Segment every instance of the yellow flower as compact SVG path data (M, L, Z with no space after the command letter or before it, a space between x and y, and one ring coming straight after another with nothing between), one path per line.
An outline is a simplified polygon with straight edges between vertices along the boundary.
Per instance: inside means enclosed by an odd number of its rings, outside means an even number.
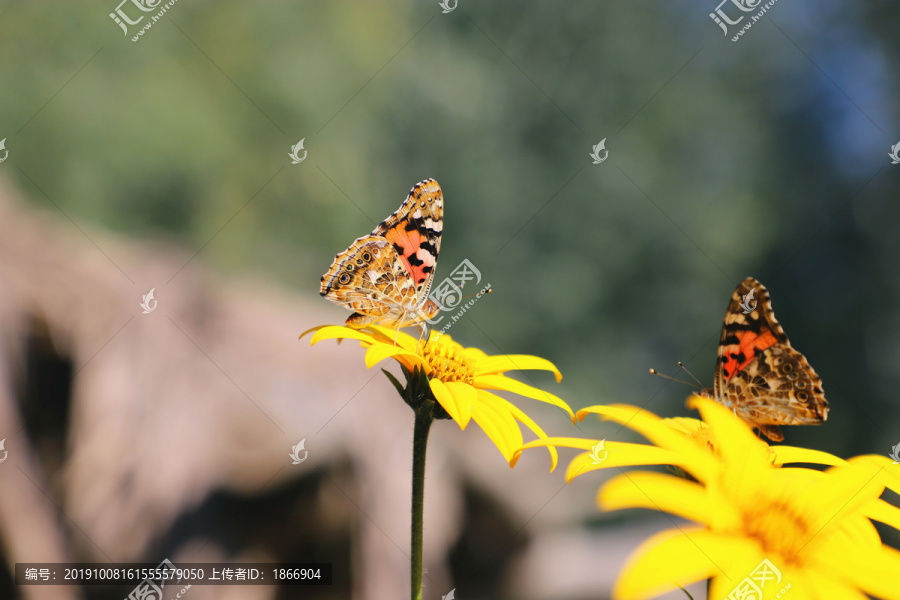
M612 597L623 600L648 598L711 577L710 598L719 600L764 581L761 598L775 598L789 590L795 598L866 598L865 593L886 599L900 599L897 575L900 571L900 552L882 544L872 520L900 529L900 510L879 499L886 485L895 486L898 476L890 471L887 457L859 457L845 461L824 453L768 446L727 409L710 400L694 396L688 404L699 409L704 422L684 419L664 420L634 407L594 407L590 410L627 425L649 439L654 445L605 443L609 456L599 465L587 465L570 476L594 468L643 464L674 464L692 475L696 482L658 472L627 472L610 479L601 489L597 500L604 509L647 508L672 514L700 524L680 527L655 535L641 545L628 562L616 584ZM789 462L813 462L839 465L822 472L806 468L777 466ZM589 439L570 446L588 449ZM565 445L555 438L540 443Z
M597 414L605 418L619 423L643 435L655 445L620 442L605 440L606 457L600 463L593 457L591 451L600 440L563 437L553 437L525 444L518 452L535 447L549 446L566 447L586 450L571 461L566 471L566 479L569 483L576 477L595 470L631 466L670 465L688 472L696 469L700 475L714 461L715 449L714 438L708 424L699 419L679 417L663 419L639 407L613 404L591 406L578 411L575 416L579 422L590 414ZM809 463L835 466L847 463L843 460L825 452L790 446L770 446L764 441L754 437L754 443L766 452L772 465L779 466L794 463Z
M325 326L309 330L316 332L311 339L311 346L325 339L355 339L366 349L365 362L368 369L387 358L393 358L412 374L417 368L424 371L432 394L439 404L464 431L472 419L481 427L512 467L516 465L519 455L516 451L523 445L522 433L517 422L521 422L540 438L549 439L543 430L518 407L488 390L502 390L551 404L565 410L574 421L574 415L571 409L563 400L552 394L505 376L506 371L531 369L552 371L558 383L563 376L549 360L527 355L504 355L490 356L476 348L466 348L453 341L449 335L432 334L426 345L405 333L378 326L370 326L359 330L341 326ZM548 447L554 469L558 459L555 448Z

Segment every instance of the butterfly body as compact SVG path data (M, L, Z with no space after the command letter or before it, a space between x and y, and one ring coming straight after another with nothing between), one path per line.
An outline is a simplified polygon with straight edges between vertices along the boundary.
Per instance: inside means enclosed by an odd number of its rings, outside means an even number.
M736 415L774 441L782 441L784 437L778 425L820 424L827 419L828 407L821 380L803 354L792 347L782 327L775 318L768 290L757 280L749 277L738 285L731 297L725 318L718 351L714 387L700 392L734 411ZM754 292L759 300L751 311L746 312L747 300Z
M354 241L348 249L336 255L331 267L321 280L320 293L325 298L355 312L346 320L346 325L353 328L378 325L397 329L413 325L424 326L424 320L433 318L439 311L438 306L427 298L433 279L440 247L443 212L442 192L436 181L428 179L416 184L398 210L377 226L373 232Z

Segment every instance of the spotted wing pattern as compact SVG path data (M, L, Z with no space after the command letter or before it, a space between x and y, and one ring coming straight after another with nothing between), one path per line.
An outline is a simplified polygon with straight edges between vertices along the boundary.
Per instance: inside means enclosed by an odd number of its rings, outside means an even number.
M774 441L782 441L784 437L778 425L820 424L827 419L828 409L821 380L803 354L792 347L786 334L774 315L768 290L756 279L748 277L740 283L733 293L726 313L718 350L714 389L706 391L708 395L735 411L737 415Z
M346 324L351 327L358 328L373 324L397 328L418 324L437 313L438 307L427 298L433 278L440 244L443 212L443 200L441 190L436 181L429 179L421 182L414 187L398 210L377 226L372 234L359 238L346 250L336 255L331 267L321 280L320 294L327 299L353 311Z
M435 180L427 179L414 186L398 210L376 227L371 235L383 237L391 243L411 277L416 289L417 297L424 300L430 289L440 248L443 216L443 200L441 188Z

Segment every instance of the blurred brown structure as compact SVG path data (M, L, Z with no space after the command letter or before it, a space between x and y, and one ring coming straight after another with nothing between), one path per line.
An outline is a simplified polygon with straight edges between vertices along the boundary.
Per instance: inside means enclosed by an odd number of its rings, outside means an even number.
M158 243L126 241L53 211L30 208L0 181L0 439L5 438L9 459L0 465L0 540L5 567L0 567L0 597L45 598L122 598L129 592L113 588L15 587L10 580L15 562L211 561L216 560L317 561L334 563L334 586L303 589L303 598L378 600L407 598L411 414L378 370L364 371L358 347L327 343L313 349L297 335L312 326L343 318L334 308L255 279L225 280L202 268L202 257ZM474 424L465 432L444 421L432 430L426 495L426 598L437 599L455 587L459 598L575 599L603 597L630 549L656 527L592 535L580 528L580 521L595 514L593 500L598 478L564 487L561 473L547 474L547 453L531 452L513 472ZM192 587L188 597L260 599L301 597L289 587ZM294 466L288 452L304 438L308 460ZM548 412L549 432L567 434L565 419ZM146 315L138 303L154 287L157 307Z

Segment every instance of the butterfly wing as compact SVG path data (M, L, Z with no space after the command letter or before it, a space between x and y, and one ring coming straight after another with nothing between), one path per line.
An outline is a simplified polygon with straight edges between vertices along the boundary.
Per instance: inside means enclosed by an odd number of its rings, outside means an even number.
M371 235L381 237L390 242L414 285L418 306L425 302L432 284L441 242L443 211L443 200L441 188L434 179L426 179L415 185L397 211L391 215L375 228Z
M719 345L715 379L715 398L775 441L784 440L777 425L819 424L827 419L828 407L820 378L803 355L792 347L782 327L775 318L768 290L754 278L747 278L738 285L731 297L725 319ZM749 299L748 294L753 291L757 301L755 306ZM748 315L741 306L748 297L745 305L753 308Z
M355 312L346 323L357 328L369 324L380 324L393 327L405 320L404 307L412 305L416 299L416 290L403 262L389 241L380 236L368 235L358 239L345 251L336 256L329 270L321 279L320 294L327 299Z

